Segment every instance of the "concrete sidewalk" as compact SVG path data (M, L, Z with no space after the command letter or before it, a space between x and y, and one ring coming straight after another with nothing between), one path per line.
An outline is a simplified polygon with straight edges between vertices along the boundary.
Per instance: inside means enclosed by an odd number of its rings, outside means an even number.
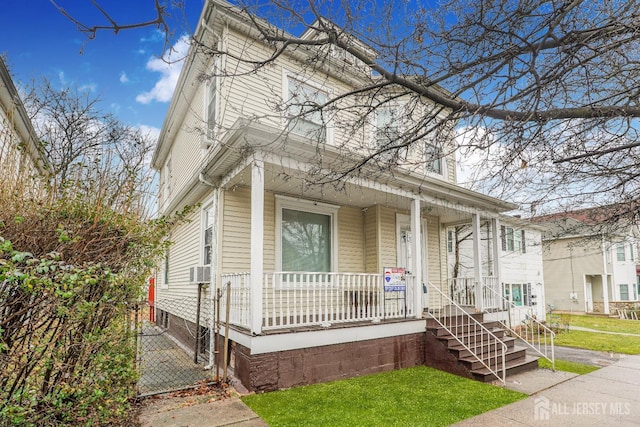
M142 408L139 415L139 422L142 427L218 427L225 426L258 427L267 426L267 424L237 397L231 397L226 399L211 401L204 400L202 396L195 397L162 399Z
M491 411L455 424L456 427L473 426L577 426L583 427L592 426L640 426L640 355L623 357L616 363L588 374L579 376L538 392L526 399Z

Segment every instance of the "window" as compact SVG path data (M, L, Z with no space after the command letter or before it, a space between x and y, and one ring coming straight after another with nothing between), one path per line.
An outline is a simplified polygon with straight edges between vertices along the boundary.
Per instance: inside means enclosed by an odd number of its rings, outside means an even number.
M525 230L518 230L511 227L501 226L502 250L505 251L514 251L519 252L526 253L526 249Z
M276 242L279 246L277 250L281 271L310 272L332 272L336 265L336 241L335 218L338 207L321 203L294 199L282 196L276 196L276 222L276 232L279 237Z
M447 233L447 250L449 253L453 253L454 241L454 233L452 230L448 230Z
M632 242L629 246L630 251L630 255L629 257L630 261L634 261L634 245Z
M168 200L171 193L171 172L172 174L171 165L171 158L169 157L165 165L164 178L164 200L165 204L166 204Z
M506 247L507 251L513 251L514 249L514 232L513 228L507 226L506 231Z
M289 77L288 80L288 120L288 129L293 133L309 138L324 142L328 141L327 140L326 124L319 108L326 104L328 96L326 92L307 84Z
M400 113L399 108L391 107L381 107L376 110L376 123L375 140L376 148L382 148L387 146L391 143L396 141L401 138L400 129Z
M620 295L620 300L623 301L628 301L629 299L629 289L627 284L621 284L619 285Z
M443 156L442 149L433 144L426 143L425 148L425 167L426 171L440 175L444 174L443 173Z
M164 273L163 282L164 288L168 288L169 282L169 250L167 249L164 260Z
M207 123L207 139L213 139L214 137L216 124L217 102L217 77L215 76L216 72L214 67L213 76L209 80L207 87L207 107L206 111Z
M213 223L212 212L210 208L208 208L203 210L203 224L202 253L203 265L210 265L212 260L213 247L212 246L212 241Z
M625 247L624 243L619 243L616 245L617 261L625 261Z

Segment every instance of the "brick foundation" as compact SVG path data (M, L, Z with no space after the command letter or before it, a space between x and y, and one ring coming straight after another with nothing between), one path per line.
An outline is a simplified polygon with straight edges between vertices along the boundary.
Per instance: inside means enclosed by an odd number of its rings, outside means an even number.
M379 372L422 365L425 361L425 332L401 336L301 349L254 355L246 347L236 344L235 349L235 376L251 391L269 391L302 385L324 382Z

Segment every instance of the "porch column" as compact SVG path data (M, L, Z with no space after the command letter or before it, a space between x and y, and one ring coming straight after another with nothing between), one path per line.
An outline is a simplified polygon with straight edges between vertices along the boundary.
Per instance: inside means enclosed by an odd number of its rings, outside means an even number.
M602 280L603 304L603 308L604 314L608 314L610 313L609 302L609 295L608 276L607 274L603 274L602 276L601 274Z
M481 253L481 243L480 220L480 215L476 213L472 215L472 225L473 253L474 272L475 288L475 305L478 310L483 311L483 301L482 276Z
M251 165L251 248L250 261L251 303L251 330L253 334L260 334L262 325L262 316L263 296L262 292L263 276L263 265L264 201L264 162L261 160L255 160Z
M492 273L495 278L497 283L500 284L501 282L501 259L502 237L500 233L500 224L499 219L495 218L491 220L491 232L493 237L492 241L493 263L493 269Z
M411 249L413 257L413 274L415 279L414 288L414 306L413 308L416 318L422 318L422 268L421 221L421 204L420 199L414 198L411 203L411 228L412 236Z
M612 249L614 247L608 247L603 235L601 242L602 253L603 261L603 273L601 276L601 280L603 296L603 308L604 314L609 314L609 290L607 277L609 260L611 260L611 265L615 255Z

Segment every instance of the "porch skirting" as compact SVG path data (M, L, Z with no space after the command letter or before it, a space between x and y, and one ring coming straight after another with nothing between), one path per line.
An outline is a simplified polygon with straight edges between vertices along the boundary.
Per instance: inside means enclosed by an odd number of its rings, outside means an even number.
M235 375L248 390L257 392L274 390L309 384L318 383L397 369L423 365L425 361L425 332L359 341L259 354L252 354L249 348L236 343L235 348ZM286 339L295 339L295 335L290 335Z

